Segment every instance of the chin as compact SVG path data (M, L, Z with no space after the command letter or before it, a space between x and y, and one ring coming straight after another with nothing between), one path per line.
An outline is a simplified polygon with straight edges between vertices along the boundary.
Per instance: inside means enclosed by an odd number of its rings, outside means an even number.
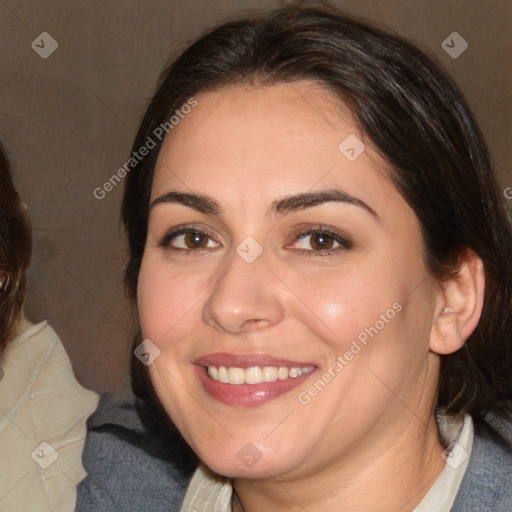
M231 478L254 479L266 479L276 477L293 472L294 468L298 467L301 463L297 458L297 454L295 448L292 452L277 451L271 448L261 450L254 444L250 442L245 442L238 446L225 447L217 445L217 449L213 450L209 448L205 451L198 454L200 458L210 469L218 474Z

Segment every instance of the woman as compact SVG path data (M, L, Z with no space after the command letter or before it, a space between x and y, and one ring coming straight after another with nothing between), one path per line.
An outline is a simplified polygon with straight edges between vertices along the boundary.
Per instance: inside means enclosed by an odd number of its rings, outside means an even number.
M204 35L167 68L140 127L132 150L151 147L128 175L122 210L130 247L126 286L137 302L148 372L136 373L135 390L147 408L157 399L201 461L189 486L182 511L235 510L503 511L512 509L512 457L509 444L485 421L497 417L508 428L511 412L511 231L483 138L459 90L431 60L409 43L332 10L291 7L225 24Z
M70 362L59 338L46 321L34 325L23 316L23 306L27 285L27 269L30 263L31 249L31 227L28 211L15 190L7 156L0 145L0 385L0 457L2 468L0 475L0 511L29 510L35 512L72 512L76 498L76 484L84 475L81 458L85 434L85 419L97 405L97 395L81 387L74 377Z

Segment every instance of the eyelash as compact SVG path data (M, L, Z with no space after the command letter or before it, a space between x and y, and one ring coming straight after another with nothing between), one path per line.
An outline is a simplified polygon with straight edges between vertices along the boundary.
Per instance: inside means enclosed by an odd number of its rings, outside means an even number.
M339 247L329 250L316 250L296 249L296 252L309 256L329 255L340 250L350 250L353 246L352 242L340 234L322 226L320 226L304 231L299 231L295 233L295 241L317 234L326 236L339 244ZM208 231L192 226L183 226L171 230L164 234L157 245L169 251L188 255L199 254L203 254L208 248L187 249L172 247L171 243L176 237L193 232L206 236L211 240L217 243L212 235Z
M309 229L305 232L300 230L294 234L297 241L311 235L324 235L336 242L339 243L339 247L328 250L314 250L296 249L300 253L309 256L321 256L330 255L340 250L347 250L352 249L353 245L352 242L340 234L327 228L322 226L320 226Z
M215 241L214 237L207 231L193 226L182 226L177 228L170 230L166 233L162 237L159 242L158 245L168 251L187 255L200 254L204 253L206 249L205 248L191 249L176 248L171 245L170 244L172 240L181 235L185 235L189 233L198 233L206 236L211 240Z

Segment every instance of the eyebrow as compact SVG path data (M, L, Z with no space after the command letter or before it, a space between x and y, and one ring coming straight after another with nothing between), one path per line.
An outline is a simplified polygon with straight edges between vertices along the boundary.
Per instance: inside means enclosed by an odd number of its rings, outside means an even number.
M378 221L380 219L379 215L366 203L360 199L347 193L340 189L332 189L324 191L313 191L287 196L281 199L275 200L270 207L270 212L275 215L284 215L290 212L307 209L328 202L337 202L346 203L360 207L372 214ZM224 211L218 202L211 197L200 194L170 191L154 199L150 206L150 210L158 204L169 203L176 203L186 206L206 215L211 215L222 216Z
M339 202L346 203L360 207L366 210L370 213L378 220L380 220L379 215L366 203L360 199L347 193L340 189L333 189L324 191L314 191L288 196L282 199L272 202L271 211L277 215L283 215L292 211L301 210L319 205L328 202Z
M150 206L150 210L158 204L169 203L175 203L184 205L205 214L221 216L223 211L219 203L212 198L206 196L193 193L186 193L174 191L170 191L155 199Z

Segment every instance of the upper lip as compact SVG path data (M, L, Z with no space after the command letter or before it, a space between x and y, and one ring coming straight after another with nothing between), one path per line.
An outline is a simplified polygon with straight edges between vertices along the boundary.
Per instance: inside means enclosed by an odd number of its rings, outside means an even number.
M277 358L267 354L239 354L215 353L202 356L195 360L194 364L201 366L228 367L249 368L257 366L262 367L278 367L299 368L311 366L317 366L311 363L293 361L281 358Z

